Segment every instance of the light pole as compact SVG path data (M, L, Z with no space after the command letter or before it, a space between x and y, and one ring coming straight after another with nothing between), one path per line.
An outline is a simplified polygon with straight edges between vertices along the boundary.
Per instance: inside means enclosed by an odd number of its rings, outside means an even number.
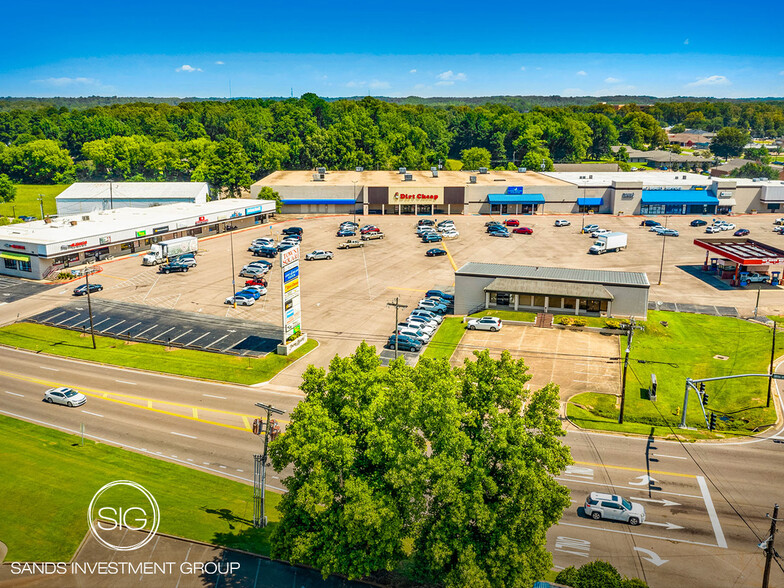
M355 225L356 223L356 190L357 180L352 180L353 186L353 221Z
M662 235L663 240L662 243L662 248L660 264L660 270L659 277L657 285L661 285L662 281L663 268L663 264L664 258L667 235ZM665 229L667 228L668 218L669 217L665 216Z
M285 411L262 403L257 403L254 405L266 411L266 421L264 427L263 452L262 456L254 455L254 526L258 528L266 526L267 522L265 514L265 494L266 472L266 464L268 456L268 444L270 440L270 432L271 412L280 415L285 414Z
M232 294L233 309L237 307L236 302L236 296L235 273L234 257L233 240L233 231L230 231L230 237L231 259L232 283L233 296Z
M44 198L42 194L39 194L37 200L39 201L41 216L41 220L45 219L44 218L43 199Z
M90 331L92 340L92 346L95 351L96 348L96 344L94 332L93 316L91 306L91 296L90 291L89 276L92 272L89 266L85 270L85 282L87 295L88 307L88 311L90 327Z

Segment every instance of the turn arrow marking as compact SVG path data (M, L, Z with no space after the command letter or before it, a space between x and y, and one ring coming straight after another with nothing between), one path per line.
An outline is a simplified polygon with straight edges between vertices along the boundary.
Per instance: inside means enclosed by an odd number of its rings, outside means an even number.
M668 500L664 499L656 499L640 497L635 497L634 500L637 501L642 501L656 503L661 504L666 507L675 506L680 506L680 504L673 501Z
M634 547L634 550L645 554L650 557L643 557L641 558L659 567L670 560L662 560L655 552L651 550L638 547Z
M643 524L657 526L666 528L669 530L673 530L684 529L684 527L675 524L670 522L664 523L652 522L648 521L644 521Z
M647 475L637 476L635 479L641 480L638 482L629 482L629 485L640 486L646 486L658 483L656 480Z

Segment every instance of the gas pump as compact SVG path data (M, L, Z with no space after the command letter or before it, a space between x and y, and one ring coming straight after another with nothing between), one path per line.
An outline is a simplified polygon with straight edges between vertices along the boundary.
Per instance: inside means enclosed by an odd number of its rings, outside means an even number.
M781 271L772 271L770 272L771 278L771 285L774 286L778 286L780 282L780 277Z
M710 265L709 272L713 274L718 273L718 264L719 258L711 258L710 261Z
M748 280L749 272L747 271L743 271L739 272L739 286L744 287L748 285Z

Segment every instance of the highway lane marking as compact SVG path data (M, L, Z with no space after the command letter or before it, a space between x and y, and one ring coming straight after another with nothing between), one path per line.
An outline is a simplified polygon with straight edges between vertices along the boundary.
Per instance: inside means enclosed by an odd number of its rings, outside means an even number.
M637 537L643 537L667 541L697 545L711 547L720 547L720 546L713 544L688 540L637 533L632 533L627 531L612 529L607 529L595 526L581 525L570 523L559 522L558 525L562 525L579 528L589 529L595 531L614 533Z
M252 430L252 427L250 426L249 419L245 416L242 417L246 430Z
M727 543L722 530L711 496L704 477L702 476L697 476L697 482L703 495L704 502L714 531L718 547L727 548Z
M51 371L59 371L59 369L55 368L53 368L45 366L39 366L40 369L43 369Z
M687 460L688 458L687 457L661 454L654 453L653 455L656 457L662 457L676 459Z
M84 410L82 410L82 412L90 415L98 417L103 418L103 415L99 414Z
M133 385L137 385L137 383L128 381L120 380L115 380L115 382L124 384Z
M150 330L151 330L157 327L159 325L157 324L153 325L153 326L146 329L140 333L135 336L139 337Z
M642 488L633 486L613 485L611 486L615 488L624 488L637 491L648 491L689 498L700 499L704 497L700 495L693 495L659 490L652 488ZM610 483L588 481L588 480L570 478L554 477L555 480L563 482L571 482L606 487L610 486Z
M148 398L147 403L148 404L147 408L152 409L153 407L153 401L149 399Z
M189 329L180 335L174 338L175 339L170 339L169 343L173 342L191 332L192 332L192 329Z
M171 431L171 434L175 435L192 439L198 439L196 438L198 437L194 436ZM173 456L171 457L175 457L177 456Z
M198 420L198 409L195 407L192 408L193 413L193 417Z
M20 397L24 397L24 395L22 394L17 393L8 391L5 391L6 394L8 394Z
M206 394L201 394L204 396L217 399L226 399L226 397L219 396L208 394L204 393Z
M642 472L648 474L656 474L690 478L696 478L697 476L690 474L685 474L679 473L645 469L643 468L636 468L624 466L618 466L586 462L576 461L573 463L601 468L625 470L625 471Z

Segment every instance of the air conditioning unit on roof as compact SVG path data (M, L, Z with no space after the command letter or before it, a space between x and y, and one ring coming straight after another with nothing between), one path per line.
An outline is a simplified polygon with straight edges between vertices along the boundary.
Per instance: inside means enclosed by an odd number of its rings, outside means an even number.
M318 167L317 169L317 173L322 175L326 174L326 168L324 167Z
M313 174L312 175L313 181L324 181L324 177L321 174L315 173Z
M356 168L356 172L363 172L364 170L364 168L360 166L359 166L357 167Z
M484 167L480 167L479 169L479 173L482 174L487 174L488 172L488 168Z
M518 173L525 173L527 172L527 168L525 167L519 167L518 169Z
M471 175L470 177L469 175L469 182L472 184L476 184L477 178L475 175Z
M438 177L438 170L434 170L436 169L432 170L432 177Z
M405 167L400 167L399 170L399 174L405 174L407 170L406 169Z
M404 181L412 181L413 179L412 174L405 174L404 177Z

